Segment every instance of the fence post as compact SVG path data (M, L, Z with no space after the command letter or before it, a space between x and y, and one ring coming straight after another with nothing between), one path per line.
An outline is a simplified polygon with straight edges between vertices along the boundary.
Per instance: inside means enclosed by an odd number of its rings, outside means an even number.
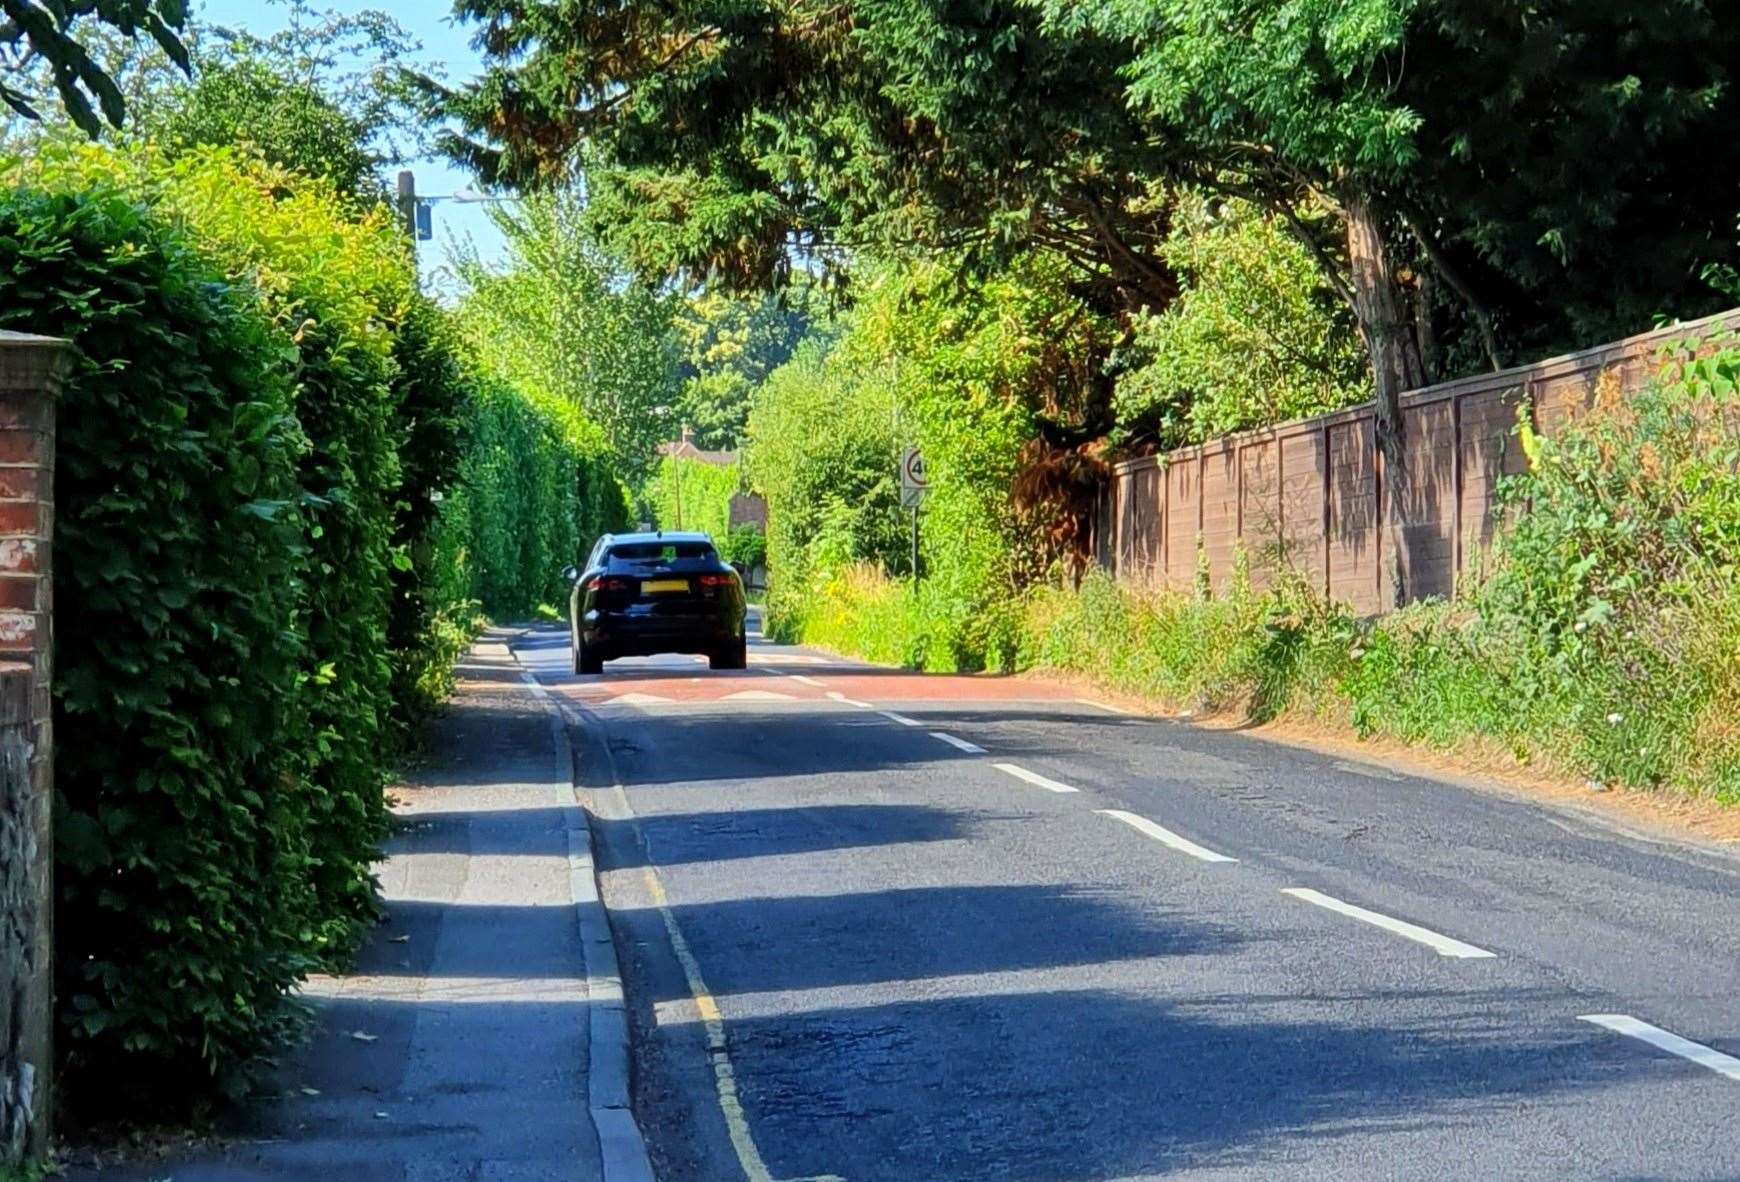
M52 600L51 559L55 401L64 354L62 341L0 331L0 1165L13 1165L47 1155L51 1133L52 993Z

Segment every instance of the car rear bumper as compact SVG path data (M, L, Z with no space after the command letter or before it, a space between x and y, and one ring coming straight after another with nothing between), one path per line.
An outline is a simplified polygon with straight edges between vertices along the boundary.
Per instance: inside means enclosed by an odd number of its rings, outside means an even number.
M607 657L667 653L711 653L740 641L744 634L742 621L720 616L652 616L594 613L581 624L580 635L583 644Z

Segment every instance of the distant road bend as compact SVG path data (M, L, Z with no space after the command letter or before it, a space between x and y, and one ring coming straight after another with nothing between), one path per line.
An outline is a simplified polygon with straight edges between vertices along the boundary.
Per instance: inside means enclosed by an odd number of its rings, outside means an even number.
M1740 860L1624 835L1561 811L1225 733L1129 715L1036 682L910 675L753 640L746 672L712 673L689 657L616 661L597 677L570 676L564 633L539 630L522 639L517 654L568 710L635 1026L636 1108L664 1182L1214 1179L1740 1179Z

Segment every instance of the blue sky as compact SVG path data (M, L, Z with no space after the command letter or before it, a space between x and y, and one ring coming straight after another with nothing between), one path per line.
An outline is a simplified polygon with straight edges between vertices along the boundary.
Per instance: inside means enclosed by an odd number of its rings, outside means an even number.
M448 0L315 0L315 8L343 12L374 10L387 12L423 44L422 63L450 81L459 81L478 73L481 61L469 43L473 29L454 23ZM446 243L453 238L471 238L487 260L498 256L501 239L482 206L441 202L433 208L435 240L418 244L421 267L427 277L446 261ZM204 0L197 13L202 22L240 28L261 36L283 29L288 23L284 5L266 0ZM472 176L440 159L411 162L420 195L450 195L472 184Z

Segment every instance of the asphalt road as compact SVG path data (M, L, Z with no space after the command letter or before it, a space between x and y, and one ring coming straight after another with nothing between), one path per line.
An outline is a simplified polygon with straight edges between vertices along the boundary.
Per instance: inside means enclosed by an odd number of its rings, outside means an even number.
M1114 713L1049 686L1013 680L914 677L754 643L748 672L716 675L684 657L614 662L601 677L570 677L563 634L534 632L518 654L572 708L584 797L593 811L636 1036L636 1108L664 1182L832 1178L902 1182L991 1179L1740 1179L1740 859L1615 832L1581 815L1223 732Z

